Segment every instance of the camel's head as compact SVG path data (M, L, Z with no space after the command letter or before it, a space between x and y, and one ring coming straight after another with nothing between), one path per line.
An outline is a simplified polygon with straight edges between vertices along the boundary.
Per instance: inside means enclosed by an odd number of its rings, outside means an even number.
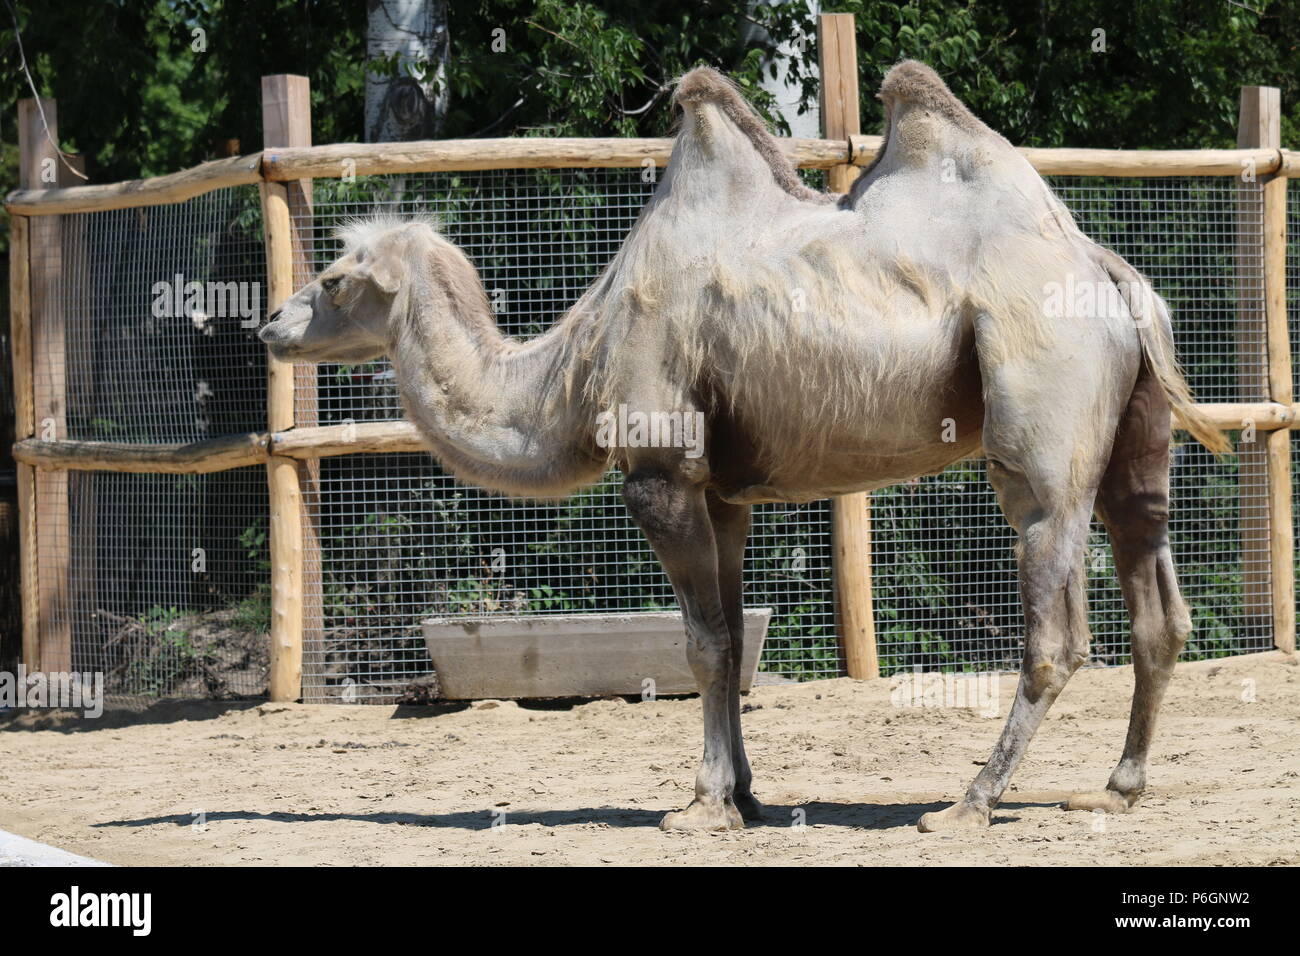
M427 221L368 220L347 225L339 234L344 243L344 254L319 274L317 278L283 303L258 333L275 357L286 361L358 363L372 360L387 354L394 339L393 318L413 278L415 262L427 261L429 242L445 244Z

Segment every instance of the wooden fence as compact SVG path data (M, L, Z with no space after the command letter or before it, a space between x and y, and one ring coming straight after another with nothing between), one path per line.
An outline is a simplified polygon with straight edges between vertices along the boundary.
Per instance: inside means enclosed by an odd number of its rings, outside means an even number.
M308 80L284 75L263 78L264 151L152 179L105 185L69 185L59 177L57 106L51 99L42 102L48 134L32 99L20 103L21 188L9 194L11 317L19 491L24 662L30 671L71 669L70 637L49 610L67 589L68 539L67 470L201 474L255 464L266 465L271 507L270 541L272 597L270 698L278 701L300 697L304 629L320 627L321 607L304 606L320 562L305 498L315 493L320 458L334 455L417 450L423 446L405 421L323 426L314 421L311 378L295 382L295 366L270 359L265 431L172 445L67 440L57 425L65 408L61 367L65 321L54 296L62 214L172 204L221 188L257 184L261 192L270 311L307 282L304 221L310 218L312 179L358 175L495 169L664 166L673 147L670 139L495 139L409 143L311 145ZM1027 159L1043 175L1120 177L1243 176L1262 184L1263 222L1240 227L1242 247L1262 248L1264 284L1263 353L1247 356L1268 370L1266 400L1200 406L1224 431L1253 427L1263 438L1241 454L1256 457L1268 476L1266 506L1242 519L1243 546L1268 556L1267 575L1245 585L1270 594L1274 644L1288 653L1296 648L1291 433L1298 421L1286 308L1287 178L1300 176L1300 153L1280 148L1280 97L1274 88L1243 87L1238 150L1022 149ZM801 168L826 170L831 189L844 191L880 147L880 137L860 135L851 16L823 15L821 22L824 139L787 139L781 145ZM833 518L839 630L849 676L878 677L870 588L869 495L859 493L836 501ZM51 559L37 567L37 538Z

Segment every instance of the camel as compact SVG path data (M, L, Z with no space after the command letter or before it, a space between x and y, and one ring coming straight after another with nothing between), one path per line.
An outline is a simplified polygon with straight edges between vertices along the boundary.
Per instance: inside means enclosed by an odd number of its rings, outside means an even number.
M741 733L738 685L742 629L742 565L752 503L804 501L888 486L982 453L1002 509L1015 531L1026 640L1017 693L991 757L958 801L919 820L921 832L985 826L1045 713L1089 652L1083 554L1093 509L1106 524L1132 625L1135 690L1124 753L1104 789L1071 796L1067 808L1126 812L1140 799L1159 705L1192 623L1178 587L1167 532L1171 417L1213 451L1225 450L1225 439L1197 410L1174 358L1169 310L1133 266L1082 235L1068 211L1021 155L966 108L929 67L907 60L890 69L881 86L886 118L883 149L846 196L808 189L757 115L720 73L697 67L677 83L681 128L660 183L611 264L550 331L525 343L502 337L473 264L428 221L365 221L343 228L344 254L275 312L259 335L282 360L359 362L390 356L407 413L440 463L462 480L515 496L558 498L599 479L612 464L624 473L623 498L672 581L685 624L688 659L703 701L704 747L691 803L663 817L663 829L730 829L763 818ZM603 412L621 408L704 418L703 454L689 455L670 434L657 441L600 441L596 422Z

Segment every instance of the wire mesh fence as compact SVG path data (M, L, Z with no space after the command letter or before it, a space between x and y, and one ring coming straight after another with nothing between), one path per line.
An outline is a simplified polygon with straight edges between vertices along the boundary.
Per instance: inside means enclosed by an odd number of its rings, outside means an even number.
M457 483L424 454L358 454L321 459L304 500L314 573L304 576L308 622L304 639L304 699L373 702L425 699L431 670L419 625L427 617L655 610L675 607L671 587L643 538L624 513L617 473L563 503L512 502ZM67 315L63 352L37 350L37 362L62 367L68 399L56 436L170 443L265 427L265 357L244 312L261 314L265 269L256 189L221 190L176 206L59 217L57 252L33 264L53 314ZM67 588L42 595L53 642L64 632L75 668L104 671L116 693L144 696L255 694L264 691L268 624L265 475L259 467L202 476L43 473L39 507L58 517L41 528L41 580L67 580ZM432 214L477 265L503 332L534 336L573 303L615 253L654 188L640 168L445 173L314 181L312 209L298 220L309 273L340 252L332 231L347 218L377 213ZM1088 233L1145 271L1173 306L1180 355L1200 401L1251 401L1266 396L1260 190L1228 179L1060 179L1053 183ZM873 588L882 669L1017 667L1023 639L1010 531L977 461L872 494ZM1271 647L1267 550L1243 531L1244 516L1265 511L1266 475L1254 446L1219 461L1181 439L1173 450L1173 546L1197 628L1187 655L1238 653ZM843 665L835 634L829 502L756 507L746 561L746 604L774 608L761 669L795 680L840 675ZM328 424L399 419L402 413L390 367L383 361L357 366L325 365L297 377L298 422ZM1095 663L1127 661L1127 620L1102 529L1096 527L1086 554ZM1287 265L1294 326L1300 277L1294 245ZM1291 236L1300 231L1300 204L1291 192Z
M33 218L32 290L37 437L156 444L193 441L265 427L266 356L255 334L264 310L265 264L257 189L222 189L177 205ZM37 471L37 573L41 588L42 660L80 673L103 673L106 692L114 697L254 695L265 692L268 649L265 545L268 523L265 471L256 467L202 475Z

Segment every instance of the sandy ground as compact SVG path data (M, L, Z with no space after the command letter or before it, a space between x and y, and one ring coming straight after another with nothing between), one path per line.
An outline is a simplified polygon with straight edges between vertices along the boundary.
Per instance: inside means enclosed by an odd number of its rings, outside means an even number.
M1275 653L1180 665L1165 705L1146 798L1132 814L1103 818L1058 808L1070 790L1103 787L1123 742L1132 682L1130 668L1081 670L1051 712L988 831L922 835L914 828L919 815L959 796L996 739L1002 723L966 709L894 707L888 682L831 681L755 688L746 701L745 729L768 822L737 833L662 833L659 818L689 799L701 737L699 700L599 701L541 709L504 702L420 708L193 703L164 705L142 715L108 715L96 721L29 712L0 722L0 828L115 864L786 864L1300 864L1300 670L1293 661ZM1001 715L1010 706L1014 677L1001 681Z

